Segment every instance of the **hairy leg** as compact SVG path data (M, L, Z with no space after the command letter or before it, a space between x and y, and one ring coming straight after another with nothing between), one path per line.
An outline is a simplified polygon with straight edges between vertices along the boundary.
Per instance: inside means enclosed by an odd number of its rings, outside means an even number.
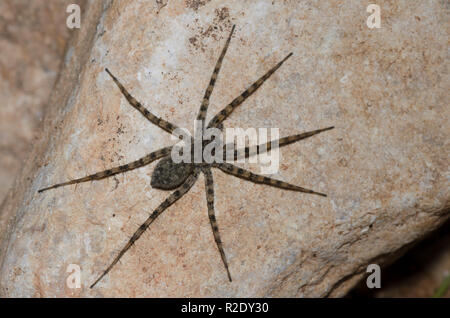
M202 121L202 125L204 128L204 122L206 117L207 111L209 104L209 100L211 95L222 64L222 62L227 50L233 33L235 28L234 24L228 38L219 58L217 61L212 75L208 86L205 92L200 109L198 114L197 119Z
M264 184L283 189L301 192L305 193L314 194L326 197L326 194L321 193L308 189L294 185L278 180L267 177L261 175L255 174L247 170L233 165L228 163L217 163L212 165L226 173L255 183Z
M228 266L227 260L224 252L215 215L214 206L214 191L213 178L211 170L208 166L202 170L205 176L205 185L208 213L215 241L221 256L224 265L227 272L228 278L230 282L232 281Z
M165 156L170 155L172 147L166 147L151 153L135 161L116 167L109 169L81 178L72 180L62 183L58 184L38 190L39 193L52 189L57 188L63 186L75 184L89 181L98 180L110 177L117 174L122 173L136 169L147 165L152 162Z
M227 160L227 152L230 153L229 157L233 160L237 160L243 158L247 158L253 155L269 152L272 148L272 142L275 141L270 141L265 144L255 145L257 146L251 146L240 149L236 149L236 144L232 143L224 145L223 152L223 160ZM334 126L326 128L303 133L289 136L278 139L277 143L279 148L307 138L325 131L332 130Z
M171 134L172 134L174 130L178 128L178 127L171 123L165 120L154 115L132 96L129 93L125 88L113 74L106 68L106 72L110 75L115 83L119 88L122 93L126 98L130 105L136 109L146 118L152 123L162 129Z
M194 184L197 179L199 171L195 170L193 174L189 177L188 177L184 183L165 200L159 205L156 209L138 229L129 240L125 246L119 253L113 261L97 280L89 287L92 288L109 272L120 259L128 250L141 236L155 219L169 207L187 193Z
M244 91L241 95L236 98L229 104L217 114L212 118L207 127L216 127L222 122L240 105L250 96L281 66L293 53L290 53L281 61L277 64L265 74Z

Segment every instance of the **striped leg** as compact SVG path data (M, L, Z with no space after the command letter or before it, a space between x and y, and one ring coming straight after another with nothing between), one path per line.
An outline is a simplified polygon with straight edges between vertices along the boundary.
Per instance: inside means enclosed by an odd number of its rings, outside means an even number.
M156 160L165 156L170 155L172 147L166 147L151 153L143 157L138 160L116 167L93 174L85 177L81 178L58 184L38 190L39 193L52 189L57 188L63 186L85 182L89 181L98 180L110 177L119 173L123 173L129 171L142 167Z
M214 191L213 178L212 173L210 167L203 169L205 177L205 186L207 202L208 210L208 214L210 221L215 241L221 256L224 265L227 272L228 278L230 282L232 281L228 266L227 260L224 252L215 215L214 206Z
M265 74L243 92L241 95L236 98L228 105L216 115L212 118L207 127L216 127L222 122L241 104L250 96L281 66L293 53L290 53L281 61L277 64Z
M230 152L230 158L233 158L233 160L237 160L243 158L247 158L253 155L268 152L272 149L272 142L274 141L270 141L265 144L247 147L240 149L236 149L236 144L232 143L224 145L223 152L223 161L227 160L227 151ZM277 140L279 148L307 138L325 131L332 130L334 126L326 128L303 133L289 136Z
M204 128L204 122L206 117L207 111L209 104L209 100L211 95L214 88L215 83L221 67L223 59L225 55L227 50L233 33L235 28L234 24L228 38L219 58L217 61L212 75L208 86L205 92L204 96L197 118L197 120L202 121L202 125Z
M119 88L122 93L126 98L130 105L136 109L145 117L152 123L157 126L169 133L172 134L174 130L178 128L178 127L171 123L165 120L154 115L132 96L128 92L125 88L113 74L106 68L106 72L111 76L113 80Z
M260 175L251 172L242 168L240 168L228 163L217 163L212 166L219 168L224 172L255 183L264 184L272 186L283 189L301 192L305 193L314 194L326 197L326 194L321 193L294 185L285 182Z
M129 240L125 246L119 253L113 261L109 266L102 274L89 288L93 288L114 266L120 259L128 250L141 236L155 219L169 207L184 195L194 184L197 179L198 175L198 171L194 171L192 175L187 178L185 182L164 201L159 205L156 209L138 229Z

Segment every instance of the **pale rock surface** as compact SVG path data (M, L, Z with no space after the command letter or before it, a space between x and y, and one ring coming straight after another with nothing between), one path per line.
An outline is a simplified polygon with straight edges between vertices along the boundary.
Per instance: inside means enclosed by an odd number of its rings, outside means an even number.
M44 109L58 74L63 57L66 43L71 33L65 24L67 5L71 3L83 3L79 0L50 1L44 0L1 0L0 5L0 97L1 103L0 110L0 203L4 199L29 152L32 141L38 138L35 133L45 111Z
M256 1L139 1L89 2L83 24L67 53L65 67L50 100L42 135L0 214L1 240L0 295L5 296L285 296L293 297L342 296L364 276L368 263L383 264L449 218L448 147L448 8L445 1L378 1L382 11L382 29L368 29L366 7L370 2ZM295 55L227 120L225 127L279 127L281 136L333 125L336 129L281 150L280 170L273 177L328 193L327 198L279 190L237 179L219 172L214 173L217 218L234 282L229 284L211 233L202 176L190 192L162 215L95 289L88 288L153 209L169 194L149 187L153 165L107 180L61 188L38 195L39 188L131 161L174 142L166 133L150 124L129 106L103 68L108 67L136 97L157 114L190 131L213 67L233 23L237 27L211 100L209 118L290 51ZM72 289L67 283L69 264L79 265L81 272L81 289ZM257 165L249 165L252 170L259 173Z

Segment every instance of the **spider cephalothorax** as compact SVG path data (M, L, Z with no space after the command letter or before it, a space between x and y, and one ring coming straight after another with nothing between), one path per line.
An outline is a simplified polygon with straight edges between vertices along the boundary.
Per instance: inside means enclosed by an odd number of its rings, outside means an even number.
M224 161L208 163L202 160L198 162L193 161L176 163L171 156L174 146L169 146L153 152L135 161L81 178L58 184L39 190L41 192L62 186L107 178L116 174L125 172L142 167L156 160L160 159L152 175L151 184L154 188L165 190L175 190L152 212L148 218L136 231L112 262L97 280L92 284L91 288L101 280L114 266L126 252L141 236L155 219L170 206L188 192L196 181L200 173L204 173L208 213L215 241L230 281L231 277L220 237L214 210L214 193L212 168L217 168L228 174L256 183L277 187L282 189L326 196L325 194L317 192L268 177L255 174L249 171ZM205 128L215 128L222 129L222 122L266 81L293 53L289 54L255 82L210 120L206 127L205 120L210 97L212 92L235 27L233 26L225 45L216 64L198 113L197 119L201 124L203 134ZM154 115L131 95L110 71L106 70L126 98L130 105L136 109L152 123L169 133L174 134L178 127L171 123ZM293 135L279 139L275 145L284 146L334 128L329 127L322 129ZM224 145L224 155L231 147L233 159L247 158L253 154L252 147L246 147L242 149L235 149L234 145ZM271 150L273 146L272 142L255 146L257 153ZM202 141L202 147L206 146L209 142Z

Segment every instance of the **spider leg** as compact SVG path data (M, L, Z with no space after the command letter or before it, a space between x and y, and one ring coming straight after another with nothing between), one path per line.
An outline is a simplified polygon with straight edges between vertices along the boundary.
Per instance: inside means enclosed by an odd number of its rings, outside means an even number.
M172 134L174 130L178 128L177 126L163 119L156 116L148 110L139 102L132 96L129 93L125 88L113 74L106 68L106 72L110 75L115 83L119 88L122 93L126 98L130 105L136 109L146 118L152 123L157 126L169 133Z
M321 193L308 189L294 185L278 180L267 177L261 175L255 174L247 170L233 165L228 163L214 163L213 166L218 168L226 173L255 183L264 184L283 189L301 192L305 193L314 194L326 197L326 194Z
M198 175L198 171L194 171L194 173L189 176L184 183L165 200L161 203L147 219L136 231L125 246L119 253L112 262L109 266L102 274L89 288L93 288L114 266L128 250L141 236L147 229L153 221L169 207L189 191L189 190L194 184L197 179Z
M58 184L38 190L39 193L52 189L67 185L76 184L89 181L98 180L110 177L119 173L123 173L129 171L142 167L152 162L165 156L170 155L172 147L173 146L166 147L153 152L135 161L126 164L89 175L82 178L72 180L62 183Z
M213 90L218 75L225 55L227 50L233 33L235 28L234 24L228 38L219 58L216 63L214 70L207 88L204 95L197 118L197 120L202 121L202 126L204 126L204 122L206 117L207 111L209 104L209 100Z
M209 167L202 170L205 176L205 184L207 204L208 210L208 214L212 229L215 241L221 256L224 265L227 272L228 278L230 282L232 281L228 266L227 260L224 252L215 215L214 206L214 191L213 178L211 170Z
M268 152L272 149L272 142L276 141L270 141L265 144L247 147L240 149L236 149L236 144L232 143L224 145L223 152L223 159L226 160L227 152L233 151L235 152L231 154L235 160L243 158L247 158L253 155ZM285 146L320 133L326 131L330 130L334 128L333 126L322 129L320 129L303 133L289 136L278 139L278 148Z
M229 104L217 114L212 118L207 127L216 127L222 122L241 104L250 96L281 66L293 53L291 52L282 60L250 86L239 96L236 98Z

